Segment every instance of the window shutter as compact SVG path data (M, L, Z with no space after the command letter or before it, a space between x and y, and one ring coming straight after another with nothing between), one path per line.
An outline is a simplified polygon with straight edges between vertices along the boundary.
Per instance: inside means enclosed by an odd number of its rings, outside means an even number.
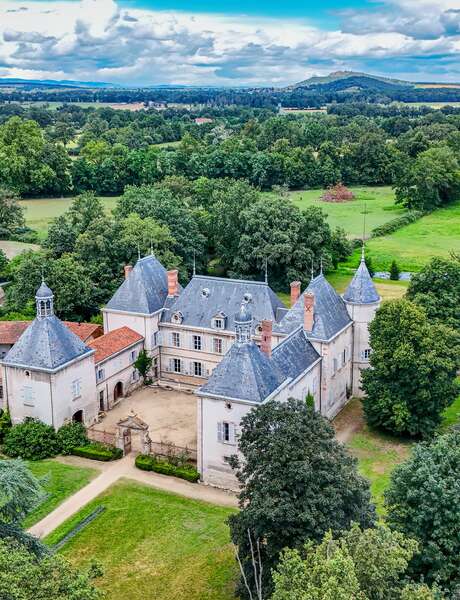
M229 443L233 445L237 444L236 443L236 427L234 423L230 423L229 426Z
M221 422L218 422L217 425L217 438L219 442L222 442L223 440L223 426Z

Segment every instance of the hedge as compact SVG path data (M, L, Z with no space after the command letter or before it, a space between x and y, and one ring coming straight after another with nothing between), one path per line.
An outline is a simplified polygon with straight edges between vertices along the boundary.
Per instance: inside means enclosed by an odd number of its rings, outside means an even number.
M416 221L428 213L424 212L426 211L412 210L401 216L391 220L373 229L370 236L372 238L384 236L392 233Z
M108 446L104 446L100 444L91 444L91 443L84 446L73 448L72 453L74 455L95 460L103 461L107 462L108 461L119 459L123 456L123 451L118 448Z
M8 456L14 458L18 457L27 460L40 460L56 456L60 453L61 448L54 428L38 420L26 417L25 421L6 430L3 445L3 452Z
M145 455L137 455L135 462L136 467L142 470L155 472L166 475L173 476L195 483L198 481L200 476L197 470L192 465L184 465L180 467L177 467L165 461L161 461L151 456Z

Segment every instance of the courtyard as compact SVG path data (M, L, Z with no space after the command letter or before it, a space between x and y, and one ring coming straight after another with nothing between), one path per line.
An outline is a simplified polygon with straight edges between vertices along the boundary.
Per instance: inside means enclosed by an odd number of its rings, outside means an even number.
M118 422L133 414L149 425L149 434L153 444L171 443L178 447L196 451L197 447L197 399L195 395L181 391L163 389L159 387L142 387L134 392L131 396L123 398L113 409L107 412L105 417L96 425L95 429L115 433Z

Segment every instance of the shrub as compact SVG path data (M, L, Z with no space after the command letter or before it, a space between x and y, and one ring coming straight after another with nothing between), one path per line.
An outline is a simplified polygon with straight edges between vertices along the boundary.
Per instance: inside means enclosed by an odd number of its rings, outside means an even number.
M102 444L94 443L90 443L80 447L73 448L72 453L74 455L90 459L106 462L119 459L123 456L123 452L121 449L111 446L106 446Z
M146 455L140 455L136 457L135 464L140 470L151 471L162 474L177 477L188 481L194 483L198 481L200 476L197 470L191 465L185 465L178 467L173 465L168 462L159 460L154 457Z
M394 260L393 260L390 267L390 280L397 281L399 280L400 276L400 270L398 265L396 261Z
M379 226L373 229L371 233L371 238L380 237L390 234L400 229L405 226L410 224L416 221L426 214L426 211L413 210L408 212L401 216L391 220L386 223Z
M0 410L0 444L3 443L5 437L9 430L10 430L12 425L11 422L10 416L8 412L3 410Z
M83 423L71 422L62 426L57 432L57 436L62 454L67 455L72 454L73 448L84 446L89 442L86 434L86 430Z
M60 445L54 428L35 419L27 418L23 423L13 426L7 433L5 437L3 449L6 455L13 457L20 457L27 460L39 460L56 456L60 451Z

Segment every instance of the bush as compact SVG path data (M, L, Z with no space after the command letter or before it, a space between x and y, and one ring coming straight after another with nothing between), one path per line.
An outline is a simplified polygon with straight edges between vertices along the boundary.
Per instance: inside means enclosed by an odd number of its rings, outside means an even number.
M4 441L3 452L10 457L19 457L26 460L39 460L56 456L60 451L60 447L56 432L52 426L47 425L36 419L28 418L22 423L14 426L7 432Z
M398 265L396 261L394 260L393 260L390 267L390 280L397 281L399 281L400 275L400 270Z
M392 220L373 229L371 233L371 238L380 237L390 234L400 229L405 226L410 224L416 221L426 214L426 211L413 210L409 211L403 215Z
M85 426L81 423L71 422L62 426L57 432L57 436L62 454L67 455L72 454L72 450L77 447L85 446L88 442Z
M200 476L197 470L191 465L185 465L177 467L165 461L161 461L152 456L144 455L140 455L136 457L135 463L136 467L142 470L155 472L166 475L173 476L195 483L198 481Z
M12 425L11 422L10 416L8 412L3 410L0 410L0 444L3 443L5 437L9 430L10 430Z
M123 452L121 449L111 446L106 446L102 444L94 443L90 443L83 446L73 448L72 453L74 455L90 459L106 462L119 459L123 456Z

